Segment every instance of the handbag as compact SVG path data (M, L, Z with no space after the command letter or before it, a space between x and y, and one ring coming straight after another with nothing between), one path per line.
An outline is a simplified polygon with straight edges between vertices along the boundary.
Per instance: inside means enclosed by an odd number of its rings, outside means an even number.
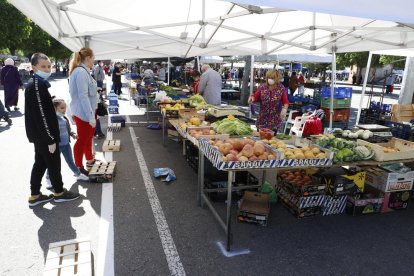
M102 117L108 115L108 113L107 106L105 102L100 101L99 103L98 101L97 109L96 113L97 115Z

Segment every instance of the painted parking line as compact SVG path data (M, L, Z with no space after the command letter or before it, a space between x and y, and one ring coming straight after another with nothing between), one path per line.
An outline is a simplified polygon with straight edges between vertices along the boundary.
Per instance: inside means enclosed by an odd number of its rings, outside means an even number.
M99 224L99 238L97 258L97 269L96 276L111 276L115 275L114 270L114 236L113 213L113 183L102 183L101 210L101 214ZM105 160L108 162L113 160L113 152L105 152ZM107 131L106 139L112 140L113 133ZM108 116L108 125L110 122L110 116Z
M164 214L159 200L146 163L143 154L139 145L136 138L136 135L132 127L129 127L131 137L143 179L147 193L147 194L155 220L157 228L162 245L166 258L171 275L177 275L182 276L186 275L184 268L181 262L180 258L170 231ZM128 123L130 120L129 116L127 116Z

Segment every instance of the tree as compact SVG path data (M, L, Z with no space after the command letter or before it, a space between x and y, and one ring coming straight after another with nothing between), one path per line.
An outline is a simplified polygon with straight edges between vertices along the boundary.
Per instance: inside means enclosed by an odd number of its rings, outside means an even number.
M382 65L388 65L390 64L393 68L398 69L404 69L405 65L406 57L398 56L381 55L379 61Z
M23 47L23 43L29 36L31 31L31 27L30 20L14 7L5 0L0 0L0 38L0 49L8 48L11 54L15 55L17 49L21 49Z
M48 56L57 60L66 59L70 57L71 51L64 46L59 42L44 31L37 25L33 22L31 22L31 32L28 38L24 42L23 49L29 56L36 52L43 52L48 55Z

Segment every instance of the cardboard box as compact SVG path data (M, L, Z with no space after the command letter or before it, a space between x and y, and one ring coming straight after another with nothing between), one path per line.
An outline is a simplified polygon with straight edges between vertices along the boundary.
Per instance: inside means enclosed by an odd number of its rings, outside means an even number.
M399 173L389 172L381 168L375 167L366 169L367 174L366 179L366 183L384 192L408 191L412 189L414 181L414 170L406 173Z
M366 185L364 193L351 196L348 196L347 201L346 212L354 216L369 214L376 213L380 213L383 205L384 198L384 194L379 190L371 186Z
M267 194L258 193L254 192L246 191L241 201L240 207L238 211L238 220L240 221L253 223L261 225L266 226L268 221L268 217L270 210L269 200L269 195Z
M323 216L330 215L341 214L345 211L347 200L347 195L335 196L331 196L327 195L323 205Z
M312 216L322 215L322 211L325 200L325 195L320 195L303 197L299 197L295 194L290 191L284 184L277 184L276 188L279 198L286 208L293 214L299 218L311 217Z
M327 190L326 194L333 196L353 194L363 191L365 183L366 172L353 172L346 170L342 168L332 168L325 171L318 173L315 177L320 177L320 183L326 184Z
M384 199L381 212L389 212L397 210L402 210L407 209L410 197L410 195L411 191L400 191L396 192L386 193L384 195Z

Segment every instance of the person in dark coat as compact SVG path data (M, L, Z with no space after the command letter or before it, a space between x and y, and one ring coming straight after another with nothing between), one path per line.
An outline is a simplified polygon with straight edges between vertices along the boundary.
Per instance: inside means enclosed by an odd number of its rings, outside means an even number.
M18 70L14 65L13 59L9 58L5 60L5 66L1 69L0 80L1 84L4 86L5 96L4 95L5 100L4 104L7 110L10 112L10 107L13 106L15 111L19 110L18 106L18 94L19 88L23 86Z
M48 89L50 85L47 79L51 74L51 63L49 59L45 54L40 53L36 53L31 57L31 62L34 73L33 77L29 82L25 91L25 122L26 134L29 142L34 144L35 157L35 161L32 169L30 183L31 195L28 201L30 207L52 200L56 202L63 202L77 199L80 195L64 189L61 174L61 163L59 147L60 137L59 125L52 99ZM47 169L48 170L51 183L54 190L54 195L44 195L40 192L41 186L41 181Z

